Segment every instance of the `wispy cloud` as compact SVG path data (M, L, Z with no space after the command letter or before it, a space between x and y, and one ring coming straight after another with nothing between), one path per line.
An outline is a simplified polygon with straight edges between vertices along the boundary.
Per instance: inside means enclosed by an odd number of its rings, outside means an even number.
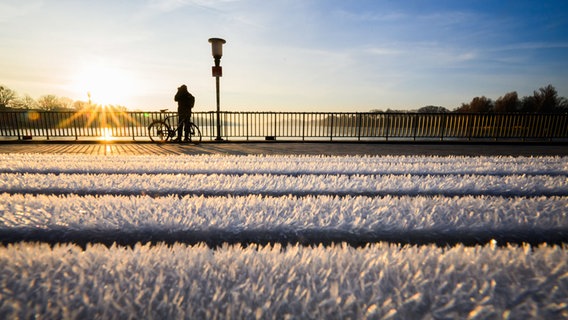
M399 55L403 53L404 51L399 49L388 47L374 47L366 49L365 48L364 52L373 56L390 56Z
M568 48L568 42L522 42L518 43L495 47L490 50L493 51L499 51L520 50L529 50L552 49L564 49Z
M369 22L395 22L406 19L410 17L408 14L399 11L393 12L371 12L367 11L363 12L358 12L342 10L337 10L336 15L347 20Z
M50 84L52 74L72 73L75 65L100 57L135 69L144 81L140 92L151 93L154 100L144 99L142 105L158 105L171 100L169 89L182 80L191 83L204 106L214 105L209 68L211 61L208 38L218 36L228 40L223 63L226 68L223 84L227 105L305 106L310 105L370 105L378 101L401 105L413 103L420 96L453 97L453 104L469 99L471 95L497 90L506 92L515 80L529 82L553 81L560 88L565 87L566 54L568 43L564 31L566 10L558 0L554 9L549 5L483 1L440 1L428 2L312 0L167 0L117 1L0 0L0 36L5 46L0 50L1 80L9 85L25 78L37 78L46 74L45 86ZM51 87L35 91L23 86L13 88L38 95L51 92ZM436 91L437 87L455 89L451 94L445 89Z
M478 21L483 18L478 13L463 11L438 11L436 12L427 13L421 14L419 13L412 17L414 20L434 25L443 26L461 25L466 24Z
M395 65L403 65L408 67L415 65L433 66L438 65L444 65L467 62L479 58L479 54L478 50L465 48L448 44L437 42L431 42L426 41L422 42L402 42L367 48L362 50L363 54L373 59L387 59L392 66L393 59L398 59Z

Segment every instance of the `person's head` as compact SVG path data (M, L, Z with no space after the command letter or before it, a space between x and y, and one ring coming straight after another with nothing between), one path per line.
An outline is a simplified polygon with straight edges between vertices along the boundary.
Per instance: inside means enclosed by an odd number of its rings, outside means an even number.
M184 84L182 84L179 88L178 86L178 91L187 91L187 86Z

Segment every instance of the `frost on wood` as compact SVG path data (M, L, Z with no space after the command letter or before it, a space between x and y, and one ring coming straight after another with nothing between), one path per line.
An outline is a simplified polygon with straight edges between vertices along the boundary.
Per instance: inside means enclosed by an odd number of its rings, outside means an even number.
M357 176L339 175L304 175L296 176L274 175L176 174L157 174L153 175L143 174L50 174L5 173L0 175L0 192L19 193L39 193L50 194L73 193L82 195L91 194L149 194L154 196L179 195L238 195L255 194L276 196L289 194L301 196L310 195L363 195L374 196L397 195L439 195L454 196L477 195L504 196L568 196L568 182L565 176L535 176L517 175L507 176L445 175L441 176L385 175Z
M202 239L232 235L238 239L239 232L253 238L271 240L299 235L351 241L370 239L381 239L380 235L387 236L408 237L418 233L460 236L465 233L479 236L486 234L510 236L538 233L547 230L568 230L568 217L566 213L568 199L564 197L510 198L496 197L391 197L334 197L328 196L310 197L264 197L256 195L232 197L175 196L161 197L138 196L16 195L0 194L0 230L4 231L0 239L9 235L8 231L21 233L22 237L35 231L60 232L68 235L74 232L84 237L112 236L118 233L141 233L149 236L160 233L179 234L200 232Z
M335 157L297 156L115 156L31 155L0 155L0 239L0 318L207 318L336 318L403 319L568 318L568 252L565 244L568 227L568 160L561 157ZM485 245L465 246L411 246L378 242L363 244L375 234L397 234L406 239L416 234L478 237L489 231L491 235L556 235L562 244L516 245L487 240ZM248 235L247 244L208 246L204 244L187 245L178 243L122 246L93 244L93 238L136 233L146 240L154 235L201 234L206 239ZM329 245L262 245L254 242L263 236L301 239L309 234L364 241L358 247L332 241ZM9 241L8 235L18 235L24 240L38 233L45 235L52 244ZM56 242L69 235L79 235L88 241L81 246Z
M565 157L432 157L384 156L380 157L362 156L237 156L207 155L189 156L185 155L95 156L60 154L55 155L43 154L13 155L0 153L0 173L71 173L108 174L113 173L134 174L212 174L212 173L233 175L244 174L254 174L289 175L293 174L374 175L402 174L425 175L457 174L462 175L513 175L517 174L542 175L568 175L568 166Z
M1 318L29 318L38 313L48 318L76 317L87 318L227 318L240 319L258 316L271 319L289 316L296 318L438 318L559 318L567 316L566 301L568 294L568 256L565 246L511 246L499 248L488 246L440 248L433 246L404 246L377 244L358 249L340 244L329 247L277 246L224 246L215 250L202 245L193 246L177 245L138 246L128 248L93 245L84 250L72 245L49 246L40 244L17 244L0 248L0 285L3 302L0 306Z

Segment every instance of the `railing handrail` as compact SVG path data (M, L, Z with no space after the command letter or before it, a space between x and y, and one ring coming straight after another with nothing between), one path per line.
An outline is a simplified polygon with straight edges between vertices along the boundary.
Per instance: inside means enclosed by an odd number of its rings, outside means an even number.
M449 140L461 139L470 140L495 140L516 139L525 141L538 139L543 140L568 139L568 114L490 113L424 113L402 112L349 112L257 111L221 111L221 130L223 139L274 139L278 138L295 139L358 140L428 139ZM56 138L99 138L108 135L117 138L147 138L146 128L153 121L162 119L166 116L175 116L178 112L162 109L158 111L96 111L80 112L70 111L0 110L0 137L23 139L35 137ZM193 121L202 128L204 138L213 140L216 136L216 111L195 111L193 115Z

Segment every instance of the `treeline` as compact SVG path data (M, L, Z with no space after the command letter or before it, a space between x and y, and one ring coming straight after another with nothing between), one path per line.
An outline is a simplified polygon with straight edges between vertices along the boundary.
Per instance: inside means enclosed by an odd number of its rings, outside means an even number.
M493 101L485 96L473 98L471 102L462 104L455 112L470 113L564 113L568 112L568 100L564 97L559 97L557 91L552 85L548 85L533 92L533 95L524 97L519 99L517 92L510 92Z
M19 110L59 111L77 111L100 110L103 106L86 101L75 100L65 97L60 97L53 95L44 95L38 98L37 100L28 95L21 96L11 89L0 84L0 111ZM109 110L118 111L127 111L126 107L118 105L105 105L104 107Z
M532 95L519 98L516 91L507 93L494 101L484 96L474 98L468 103L462 103L462 105L452 110L446 108L441 106L426 106L415 111L419 113L448 113L452 112L459 113L555 113L568 113L568 99L564 97L559 97L556 88L550 84L533 92ZM397 112L409 112L407 111L398 111L388 109L386 113ZM378 110L372 110L371 112L381 113L384 111Z
M494 101L484 96L474 98L468 103L462 103L462 105L450 111L449 109L441 106L426 106L419 109L415 112L422 113L447 113L451 112L460 113L568 113L568 99L564 97L560 97L555 87L550 84L533 92L532 95L519 98L516 91L507 93ZM74 111L97 110L101 110L101 105L94 104L89 101L75 101L66 97L58 97L54 95L45 95L36 100L29 95L21 96L14 91L4 86L0 85L0 110L15 110L26 109L46 111ZM127 111L127 107L116 105L109 105L104 108L115 111L123 112ZM410 112L387 109L386 113L403 112ZM385 111L374 109L371 113L382 113Z

